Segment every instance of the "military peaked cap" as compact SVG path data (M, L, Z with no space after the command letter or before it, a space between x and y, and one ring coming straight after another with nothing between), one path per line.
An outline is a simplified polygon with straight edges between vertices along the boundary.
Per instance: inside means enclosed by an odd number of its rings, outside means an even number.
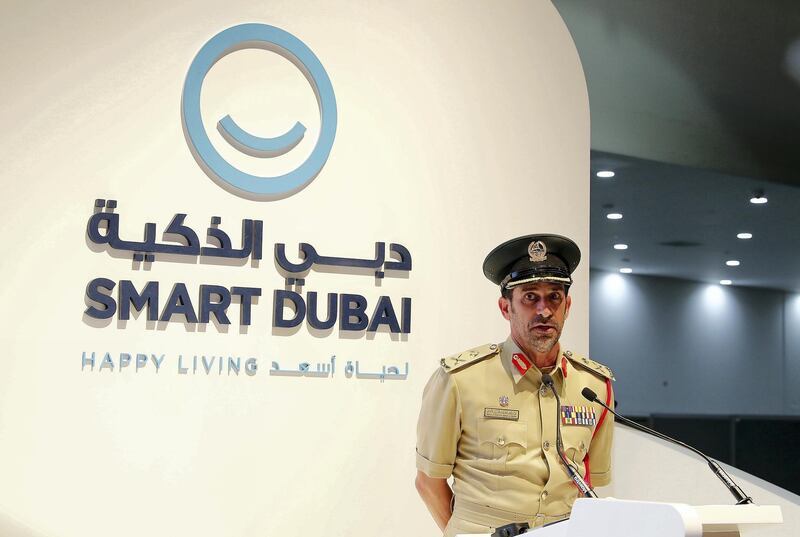
M568 287L572 282L571 275L578 265L581 257L580 250L575 242L563 236L551 234L533 234L509 240L493 249L487 256L483 264L484 274L489 280L505 289L509 289L525 283L540 281L560 283Z

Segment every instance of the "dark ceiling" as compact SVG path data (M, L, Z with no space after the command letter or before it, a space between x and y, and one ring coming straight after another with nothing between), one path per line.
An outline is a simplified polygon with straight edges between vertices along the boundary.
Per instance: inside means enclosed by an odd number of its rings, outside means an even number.
M800 1L702 0L554 0L576 43L587 79L592 123L591 267L610 271L627 265L636 273L712 282L730 278L735 284L800 291L800 240L795 231L800 223L800 21ZM770 202L760 207L748 202L755 189L765 189ZM602 180L593 176L601 168L618 172L614 179ZM625 216L619 221L607 220L608 204ZM739 231L754 233L750 241L735 238ZM618 252L611 247L617 242L628 243L628 250ZM726 267L728 258L741 260L740 267Z
M592 148L601 151L791 184L800 185L800 71L800 3L796 0L554 0L576 43L586 75L592 115Z

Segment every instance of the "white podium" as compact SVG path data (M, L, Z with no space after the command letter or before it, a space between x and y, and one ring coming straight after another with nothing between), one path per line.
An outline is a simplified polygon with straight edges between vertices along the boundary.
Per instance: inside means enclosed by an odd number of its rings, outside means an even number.
M747 536L747 529L760 524L779 524L783 522L780 506L732 505L690 506L685 504L650 502L610 499L588 499L582 498L575 501L570 519L545 527L530 530L524 534L539 537L625 537L629 536L646 537L739 537L742 531Z

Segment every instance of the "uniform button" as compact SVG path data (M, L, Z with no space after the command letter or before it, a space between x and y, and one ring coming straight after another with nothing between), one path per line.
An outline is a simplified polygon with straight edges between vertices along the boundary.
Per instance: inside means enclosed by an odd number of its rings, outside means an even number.
M543 449L545 450L549 450L550 444L551 443L547 440L546 439L543 443Z
M548 495L548 491L546 490L544 490L541 495L542 499L546 499Z
M502 446L505 444L505 439L503 437L499 437L498 439L498 443L501 447Z
M547 396L549 393L549 389L544 385L542 385L540 389L540 392L542 396Z

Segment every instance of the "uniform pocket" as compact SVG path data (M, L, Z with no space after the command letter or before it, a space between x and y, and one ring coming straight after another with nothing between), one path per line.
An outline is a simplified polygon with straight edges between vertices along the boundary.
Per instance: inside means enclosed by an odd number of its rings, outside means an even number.
M505 470L506 464L510 459L517 455L524 454L527 449L527 423L523 422L484 418L479 420L477 429L479 442L482 456L496 472Z
M562 434L564 445L565 456L578 466L583 471L583 462L585 457L588 452L591 440L592 432L590 428L585 426L562 426Z

